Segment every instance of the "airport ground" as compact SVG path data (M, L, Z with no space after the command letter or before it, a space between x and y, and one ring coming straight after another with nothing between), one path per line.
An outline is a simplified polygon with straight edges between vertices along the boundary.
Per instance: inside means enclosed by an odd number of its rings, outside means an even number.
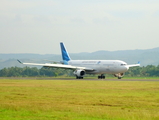
M5 120L20 120L24 119L33 120L159 120L159 78L124 78L120 80L113 78L109 78L102 80L88 78L81 80L77 80L73 78L9 78L0 78L0 119Z

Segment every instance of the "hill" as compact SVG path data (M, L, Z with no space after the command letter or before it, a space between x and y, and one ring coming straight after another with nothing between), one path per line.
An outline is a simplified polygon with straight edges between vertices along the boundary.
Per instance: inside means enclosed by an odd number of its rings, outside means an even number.
M114 59L118 60L122 60L128 63L129 64L133 64L138 62L139 61L141 62L141 66L154 65L159 65L159 47L157 48L141 50L139 49L133 50L129 50L111 51L105 51L103 50L90 53L85 52L81 53L70 53L70 57L73 59L78 60L82 59L86 60L87 59L91 59L98 60L96 59L105 60L110 60ZM17 61L17 59L19 59L24 62L25 62L50 63L50 61L47 61L45 60L61 61L61 55L51 54L47 54L43 55L39 54L0 54L0 69L5 68L17 66L18 67L24 67L24 65L19 64Z

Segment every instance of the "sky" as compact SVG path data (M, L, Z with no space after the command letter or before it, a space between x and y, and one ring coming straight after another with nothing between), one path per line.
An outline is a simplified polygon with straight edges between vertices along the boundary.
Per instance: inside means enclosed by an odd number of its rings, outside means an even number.
M27 53L50 54L61 54L59 43L63 41L69 53L92 52L103 50L111 51L122 50L149 49L159 47L159 0L0 0L0 53Z

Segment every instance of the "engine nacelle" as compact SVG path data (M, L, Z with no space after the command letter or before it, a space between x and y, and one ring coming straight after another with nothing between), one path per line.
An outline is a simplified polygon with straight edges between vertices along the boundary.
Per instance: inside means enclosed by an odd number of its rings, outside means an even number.
M83 77L85 75L85 71L83 70L76 70L72 73L78 77Z
M117 73L119 74L114 74L115 77L119 77L117 78L120 79L124 76L124 73Z

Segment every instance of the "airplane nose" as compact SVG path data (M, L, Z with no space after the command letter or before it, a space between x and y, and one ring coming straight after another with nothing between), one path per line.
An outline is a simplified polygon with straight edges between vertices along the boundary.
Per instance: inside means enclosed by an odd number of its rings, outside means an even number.
M123 66L122 68L123 72L124 72L128 71L129 67L127 66Z

